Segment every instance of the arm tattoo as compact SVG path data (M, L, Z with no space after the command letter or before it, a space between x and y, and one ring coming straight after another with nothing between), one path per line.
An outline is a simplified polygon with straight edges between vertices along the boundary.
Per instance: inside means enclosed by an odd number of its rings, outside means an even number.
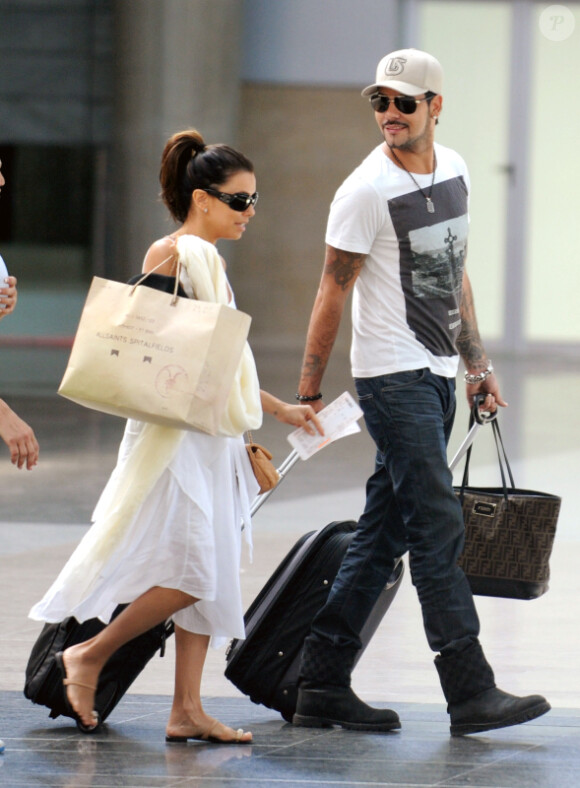
M470 284L463 288L460 308L460 312L462 323L460 333L457 339L457 348L467 368L471 370L483 370L487 368L487 359L479 333L475 312L473 296Z
M302 372L302 376L305 378L318 377L324 370L326 365L320 355L311 353L304 358Z
M348 289L351 283L356 277L360 271L364 262L365 255L358 253L352 253L330 247L328 249L325 264L324 273L333 276L335 283L344 290Z
M308 331L299 387L301 393L317 393L329 359L337 334L346 300L351 289L363 265L366 255L358 253L352 253L327 246L322 280L312 312Z
M308 392L313 394L317 393L333 347L340 319L339 313L327 321L317 321L312 332L309 330L302 367L299 387L303 384L307 385Z

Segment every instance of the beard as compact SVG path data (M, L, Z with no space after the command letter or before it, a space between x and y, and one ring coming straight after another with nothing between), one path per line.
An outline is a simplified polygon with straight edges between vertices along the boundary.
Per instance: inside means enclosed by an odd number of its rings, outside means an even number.
M431 117L427 116L423 129L413 137L408 137L407 140L399 142L394 141L390 143L385 139L387 146L392 149L411 152L418 152L425 147L433 144L433 135L431 131L430 118Z

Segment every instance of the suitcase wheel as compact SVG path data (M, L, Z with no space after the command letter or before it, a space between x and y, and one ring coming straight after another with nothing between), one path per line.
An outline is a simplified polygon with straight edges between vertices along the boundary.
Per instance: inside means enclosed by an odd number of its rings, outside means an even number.
M98 732L102 724L100 716L96 711L97 717L97 724L93 727L89 727L84 725L80 719L76 719L76 724L79 731L84 734L89 735Z

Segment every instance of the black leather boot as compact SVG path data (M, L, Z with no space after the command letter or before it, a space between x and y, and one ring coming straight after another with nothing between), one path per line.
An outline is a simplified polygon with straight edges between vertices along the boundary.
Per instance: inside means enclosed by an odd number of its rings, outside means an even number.
M348 729L372 731L387 731L400 728L400 720L396 713L388 709L377 709L369 706L358 698L350 687L350 679L356 656L357 648L337 647L312 635L306 639L302 655L296 711L292 719L293 724L308 727L327 727L338 725Z
M399 729L401 725L398 715L390 709L377 709L368 705L358 698L350 687L340 687L328 685L314 688L304 686L299 688L296 712L293 717L293 724L306 727L330 727L336 724L347 729L370 731L387 731Z
M508 694L494 686L469 699L448 706L451 722L450 731L452 736L457 736L476 733L520 724L536 718L550 710L551 706L543 696L535 695L520 697Z
M435 660L443 691L448 704L447 709L451 719L450 733L454 736L477 733L523 723L540 716L549 710L550 706L546 699L538 695L519 697L506 693L496 687L493 672L478 641L474 641L465 650L446 655L439 655Z

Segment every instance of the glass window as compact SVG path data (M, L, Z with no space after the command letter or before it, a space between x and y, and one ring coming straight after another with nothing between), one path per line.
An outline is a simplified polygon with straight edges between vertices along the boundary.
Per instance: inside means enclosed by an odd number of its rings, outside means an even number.
M53 278L55 271L69 283L87 280L90 274L90 251L92 239L93 187L93 152L90 146L19 145L15 146L0 146L0 158L6 183L2 191L0 217L0 242L3 255L23 285L37 283Z

